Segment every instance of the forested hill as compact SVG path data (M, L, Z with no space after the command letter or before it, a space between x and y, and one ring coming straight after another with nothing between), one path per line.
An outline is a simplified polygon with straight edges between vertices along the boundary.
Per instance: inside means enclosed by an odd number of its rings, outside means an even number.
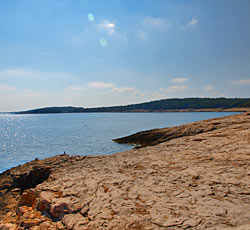
M250 108L250 98L185 98L183 99L175 98L173 99L165 99L154 101L136 104L122 106L100 107L92 108L74 107L70 106L66 107L49 107L30 110L27 111L15 112L17 114L55 113L75 113L98 112L131 112L148 111L152 112L157 111L162 111L199 110L203 110L207 109L212 110L221 110L237 108L237 109L242 108Z
M35 109L26 111L16 112L14 113L21 114L31 114L42 113L40 114L47 113L76 113L85 112L85 109L81 107L76 107L69 106L65 107L48 107Z

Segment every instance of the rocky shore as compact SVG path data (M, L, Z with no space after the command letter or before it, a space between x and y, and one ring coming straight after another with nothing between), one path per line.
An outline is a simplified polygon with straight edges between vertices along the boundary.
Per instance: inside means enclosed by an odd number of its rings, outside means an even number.
M241 230L250 229L250 113L236 115L196 122L177 127L154 130L139 133L116 141L122 143L133 143L142 147L131 150L106 156L74 156L62 155L42 160L35 160L0 174L0 229L34 229L71 229L75 230L118 229L150 230L155 229L204 229L215 230L234 229Z

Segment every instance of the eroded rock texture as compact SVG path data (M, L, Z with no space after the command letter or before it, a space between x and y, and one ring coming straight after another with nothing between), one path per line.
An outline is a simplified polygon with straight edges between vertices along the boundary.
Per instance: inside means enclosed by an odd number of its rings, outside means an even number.
M36 160L7 171L0 175L0 229L103 229L210 229L250 229L250 115L246 113L227 117L212 119L208 121L193 123L184 127L188 130L201 130L206 128L206 132L196 132L192 135L184 136L155 145L106 156L90 156L86 157L62 155L42 160Z

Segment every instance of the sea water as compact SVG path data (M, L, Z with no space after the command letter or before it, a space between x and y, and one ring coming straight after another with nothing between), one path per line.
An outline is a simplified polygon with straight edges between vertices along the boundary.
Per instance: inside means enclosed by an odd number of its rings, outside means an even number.
M157 128L169 127L200 120L234 114L236 113L216 112L174 112L172 113L85 113L63 114L48 114L22 115L0 114L0 172L32 160L36 158L43 159L52 156L65 153L72 155L104 155L131 149L133 146L119 144L112 142L113 139L129 135L139 131Z

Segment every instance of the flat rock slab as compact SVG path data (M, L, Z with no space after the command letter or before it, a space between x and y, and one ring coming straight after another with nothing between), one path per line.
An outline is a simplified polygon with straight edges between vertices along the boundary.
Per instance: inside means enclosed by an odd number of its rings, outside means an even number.
M211 229L250 229L250 114L246 113L194 123L183 126L191 132L179 137L156 145L105 156L90 156L86 157L62 155L42 160L36 160L4 172L0 176L0 229L120 229ZM163 128L160 133L170 132ZM203 128L206 132L197 132ZM175 129L180 132L180 126Z

